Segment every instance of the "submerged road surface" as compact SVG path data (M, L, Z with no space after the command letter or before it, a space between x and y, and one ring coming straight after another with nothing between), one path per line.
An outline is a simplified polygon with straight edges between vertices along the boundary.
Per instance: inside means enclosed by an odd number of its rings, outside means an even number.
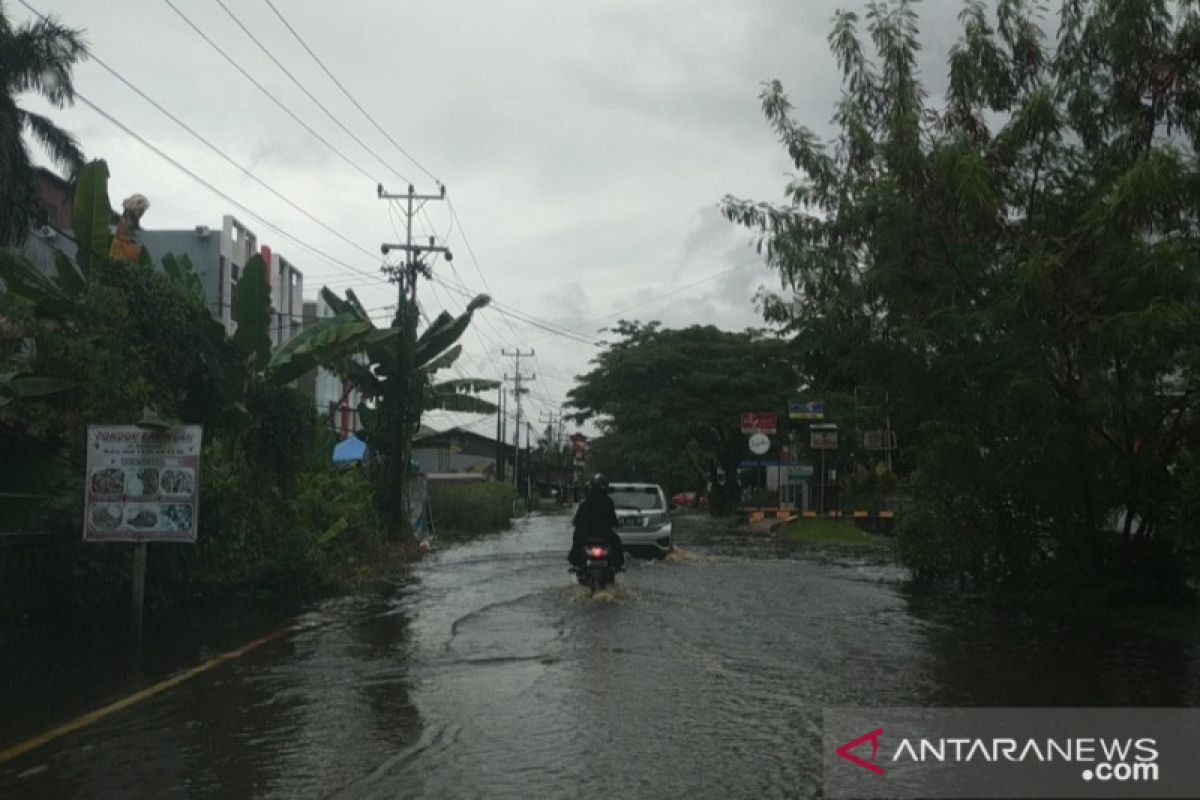
M821 709L838 705L1200 705L1200 659L1188 636L1119 632L1087 624L1047 623L907 596L893 567L796 558L767 539L728 534L696 517L676 521L681 554L664 562L633 562L615 591L592 596L574 585L566 570L567 518L534 516L501 535L448 544L385 592L327 603L297 619L285 635L0 765L0 797L397 797L436 798L679 797L712 798L819 797ZM87 686L88 662L48 669L42 681L21 670L34 698L55 696L45 681ZM2 698L30 721L46 708L10 686ZM90 709L120 696L118 684L99 680ZM10 745L22 719L0 725L0 748ZM143 675L129 687L142 688L164 676Z

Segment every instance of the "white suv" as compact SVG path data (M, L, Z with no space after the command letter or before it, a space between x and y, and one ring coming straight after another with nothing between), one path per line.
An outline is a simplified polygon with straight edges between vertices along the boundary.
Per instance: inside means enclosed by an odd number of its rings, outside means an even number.
M640 483L611 483L608 490L615 507L620 525L617 532L625 550L634 554L647 554L657 558L664 558L673 548L672 524L669 507L662 488L658 484Z

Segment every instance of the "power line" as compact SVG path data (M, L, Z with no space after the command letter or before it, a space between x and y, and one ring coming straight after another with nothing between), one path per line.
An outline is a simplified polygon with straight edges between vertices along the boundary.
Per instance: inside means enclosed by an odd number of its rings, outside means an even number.
M75 94L77 99L141 144L222 199L244 212L248 216L256 220L331 264L336 264L363 275L373 280L377 280L376 276L337 258L319 249L255 212L219 189L137 133L97 105L77 90Z
M259 37L255 37L243 23L226 4L223 0L214 0L233 21L278 68L316 105L340 128L386 169L406 183L412 182L409 178L393 168L355 134L289 71L262 42Z
M654 299L614 312L597 317L566 329L570 331L575 331L592 324L637 310L658 304L674 296L706 283L717 279L755 263L762 263L761 258L756 256L732 267L726 269L669 292L657 295ZM542 336L530 341L539 341L547 337Z
M350 166L372 182L378 184L378 178L372 175L327 140L260 83L234 59L230 56L170 0L163 0L186 24L262 93L289 116Z
M544 323L535 318L527 317L523 313L504 306L493 300L488 307L493 307L502 314L522 323L574 341L580 343L595 346L597 342L580 335L552 327L549 323ZM453 285L435 275L432 279L449 290L462 295L470 295L470 292Z
M140 135L77 90L75 95L83 103L151 151L230 204L329 263L338 265L375 280L380 280L377 276L353 266L321 250L253 211L213 185ZM279 198L352 246L368 255L372 253L344 236L253 174L250 170L230 158L208 140L181 120L103 61L88 49L88 55L113 76L229 163ZM18 0L24 7L43 21L49 18L24 0Z
M391 136L388 132L362 105L326 65L271 0L265 0L266 3L301 46L334 84L370 123L406 158L431 179L440 185L444 185L442 181L425 167ZM451 199L446 197L451 216L461 234L468 253L483 283L485 290L494 297L487 280L480 267L479 263L461 220ZM520 341L520 337L506 317L505 321L516 340L514 344ZM540 321L536 323L527 323L550 330L552 326ZM493 305L499 305L494 299ZM458 271L452 267L456 275Z
M400 153L437 184L442 185L442 182L411 155L376 121L334 75L278 9L271 0L266 0L266 3L292 35L331 80L360 112Z

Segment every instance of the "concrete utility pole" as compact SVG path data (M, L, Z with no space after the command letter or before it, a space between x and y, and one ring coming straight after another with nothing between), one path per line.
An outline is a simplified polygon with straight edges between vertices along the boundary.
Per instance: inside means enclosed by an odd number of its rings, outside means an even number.
M539 421L548 424L550 433L548 444L548 450L553 449L554 455L554 467L556 480L561 480L561 450L559 442L561 437L562 417L560 412L544 412L539 413ZM548 461L547 466L547 473L549 473L550 465ZM549 474L546 479L549 480Z
M507 391L502 385L498 391L497 416L496 455L496 479L502 483L505 479L505 432L504 428L505 408L505 398Z
M527 353L518 348L510 352L507 348L501 350L502 356L515 358L515 374L511 379L506 373L504 381L513 380L515 385L516 411L516 422L514 434L514 484L519 490L520 473L519 469L520 457L520 437L522 412L521 395L528 390L522 389L522 382L534 380L537 374L523 375L520 370L520 361L522 357L532 357L536 352L531 348Z
M387 194L381 184L377 188L378 197L387 201L404 200L407 204L400 209L406 218L406 239L404 243L382 243L380 252L386 257L391 250L403 251L406 259L402 265L384 265L383 270L398 287L397 325L401 330L396 349L396 359L393 367L396 384L391 412L390 477L393 512L393 532L407 531L409 519L406 485L408 469L408 428L412 423L407 406L411 390L410 377L414 364L417 319L416 302L416 279L418 274L431 278L431 268L422 258L428 253L441 253L448 262L452 260L452 254L446 247L437 245L431 236L427 245L414 245L412 239L412 220L428 201L445 199L445 185L441 186L438 195L418 195L411 183L406 194Z

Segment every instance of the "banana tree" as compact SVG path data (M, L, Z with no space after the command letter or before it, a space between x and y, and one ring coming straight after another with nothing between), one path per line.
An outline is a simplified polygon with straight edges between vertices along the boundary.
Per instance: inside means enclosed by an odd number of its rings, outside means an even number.
M283 382L290 381L318 366L324 367L345 380L363 399L358 408L363 422L366 440L381 430L376 424L383 404L391 402L388 379L395 371L395 350L402 336L402 328L396 324L382 329L374 325L362 304L351 289L343 300L326 288L320 293L335 315L320 320L276 350L266 371L271 380ZM469 325L474 312L491 301L486 295L479 295L468 304L466 311L457 317L443 311L416 339L413 360L414 378L413 402L408 409L413 431L419 428L420 414L433 410L485 414L496 413L495 405L477 396L481 392L497 389L500 382L475 378L464 378L435 382L434 377L438 371L452 367L462 353L462 346L456 343Z
M488 295L479 295L469 303L465 312L456 317L444 311L418 335L398 318L387 328L377 328L353 291L347 291L344 299L323 288L322 297L335 314L313 325L275 351L267 372L275 380L289 380L321 365L340 377L362 398L357 408L362 428L360 434L375 453L393 454L392 463L386 464L383 500L397 530L404 530L408 517L404 481L413 435L419 430L422 413L433 410L486 414L494 413L497 407L477 394L499 387L498 381L470 378L436 381L436 372L452 367L463 351L457 342L466 330L475 311L489 303Z

